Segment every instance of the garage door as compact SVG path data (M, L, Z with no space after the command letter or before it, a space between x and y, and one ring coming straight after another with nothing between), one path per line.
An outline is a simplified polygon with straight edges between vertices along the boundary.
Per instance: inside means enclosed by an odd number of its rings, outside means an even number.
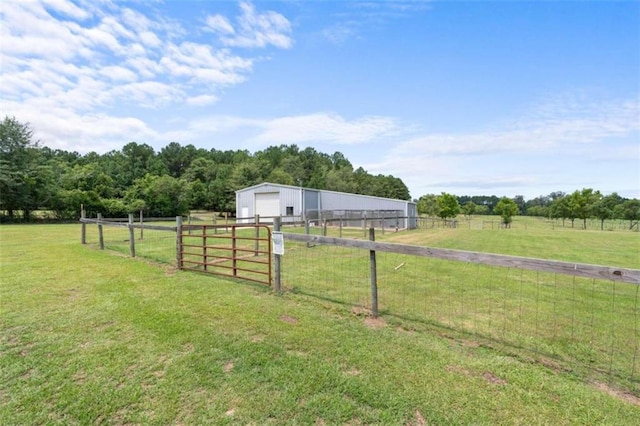
M280 216L280 197L278 192L271 193L255 193L255 210L256 214L260 216L261 221L269 222L273 222L273 217Z

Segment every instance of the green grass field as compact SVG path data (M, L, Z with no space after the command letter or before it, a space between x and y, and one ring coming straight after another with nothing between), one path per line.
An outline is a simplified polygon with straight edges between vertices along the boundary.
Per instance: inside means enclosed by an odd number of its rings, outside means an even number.
M606 381L640 396L640 303L638 286L597 279L590 279L511 268L497 267L379 252L377 256L378 296L380 310L385 319L396 318L406 327L423 329L435 326L440 333L462 332L476 344L488 345L507 353L569 371L587 381ZM640 236L637 232L583 231L549 227L548 223L532 218L520 218L512 229L466 227L377 233L377 239L427 246L506 254L637 268ZM283 268L285 286L296 292L350 307L369 308L370 304L368 251L329 246L308 247L304 244L290 242ZM362 230L343 230L343 235L362 239ZM328 228L327 235L336 235L337 229Z
M300 290L321 282L310 272L287 284L293 290L277 296L264 286L176 270L173 266L119 256L80 244L80 225L0 226L0 286L0 424L379 424L638 424L640 401L610 381L590 381L574 371L539 362L493 346L436 323L422 323L390 314L377 321L356 310ZM384 234L384 239L438 246L616 265L638 269L638 233L570 231L528 230L501 230L475 236L462 229ZM317 252L303 259L327 270L336 268ZM401 258L381 260L381 268L391 269ZM398 270L408 274L423 274L409 264ZM359 267L353 266L353 282L361 285ZM289 247L284 259L292 259L295 250ZM367 299L366 288L354 297ZM455 278L443 280L440 291ZM493 291L505 291L498 284Z

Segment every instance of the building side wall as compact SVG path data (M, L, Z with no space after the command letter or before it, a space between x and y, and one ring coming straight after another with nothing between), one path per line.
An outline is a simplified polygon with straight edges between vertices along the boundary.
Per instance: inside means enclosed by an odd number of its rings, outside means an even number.
M254 193L251 189L247 191L240 191L236 192L236 217L239 223L249 223L254 220L247 219L254 217L254 207L255 209L254 200Z
M406 211L406 206L407 202L399 200L394 200L371 197L354 194L347 194L324 191L321 191L321 210L397 210Z

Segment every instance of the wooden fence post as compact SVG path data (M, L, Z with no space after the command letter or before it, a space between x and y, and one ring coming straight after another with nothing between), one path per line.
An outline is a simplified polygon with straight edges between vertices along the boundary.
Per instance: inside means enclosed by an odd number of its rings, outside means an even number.
M339 237L342 238L343 236L342 229L343 231L343 225L342 218L340 218L339 225Z
M102 218L102 214L98 212L97 217L98 224L99 242L99 246L101 250L104 250L104 244L103 231Z
M275 253L274 258L274 290L279 293L281 292L281 255ZM274 218L274 222L273 225L274 231L279 232L281 229L281 222L280 218ZM273 244L270 241L269 244Z
M367 219L366 212L363 216L363 226L364 236L366 239L367 233Z
M131 257L135 257L135 234L133 224L134 220L134 216L131 212L128 216L128 220L129 238L130 253Z
M86 244L86 223L82 222L81 223L81 244ZM81 212L81 221L85 219L86 219L86 212L84 208L85 207L82 207Z
M374 318L378 318L378 298L377 279L377 275L376 254L375 250L370 250L370 257L371 291L371 311ZM369 241L375 241L375 230L372 226L369 230Z
M139 213L140 229L140 240L143 240L143 228L144 224L143 219L143 210L141 209Z
M176 216L176 255L177 265L178 269L182 269L183 265L182 260L182 216Z

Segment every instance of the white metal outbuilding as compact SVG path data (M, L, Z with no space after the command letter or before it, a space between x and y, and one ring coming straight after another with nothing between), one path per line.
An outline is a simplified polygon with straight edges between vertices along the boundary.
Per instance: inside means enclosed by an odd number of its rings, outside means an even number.
M410 201L385 198L284 185L266 182L236 191L236 217L240 223L246 223L253 222L255 216L259 214L261 222L271 222L274 217L282 217L282 222L290 222L304 220L321 220L325 218L367 218L398 217L402 218L399 226L403 228L415 228L415 219L417 215L416 204Z

